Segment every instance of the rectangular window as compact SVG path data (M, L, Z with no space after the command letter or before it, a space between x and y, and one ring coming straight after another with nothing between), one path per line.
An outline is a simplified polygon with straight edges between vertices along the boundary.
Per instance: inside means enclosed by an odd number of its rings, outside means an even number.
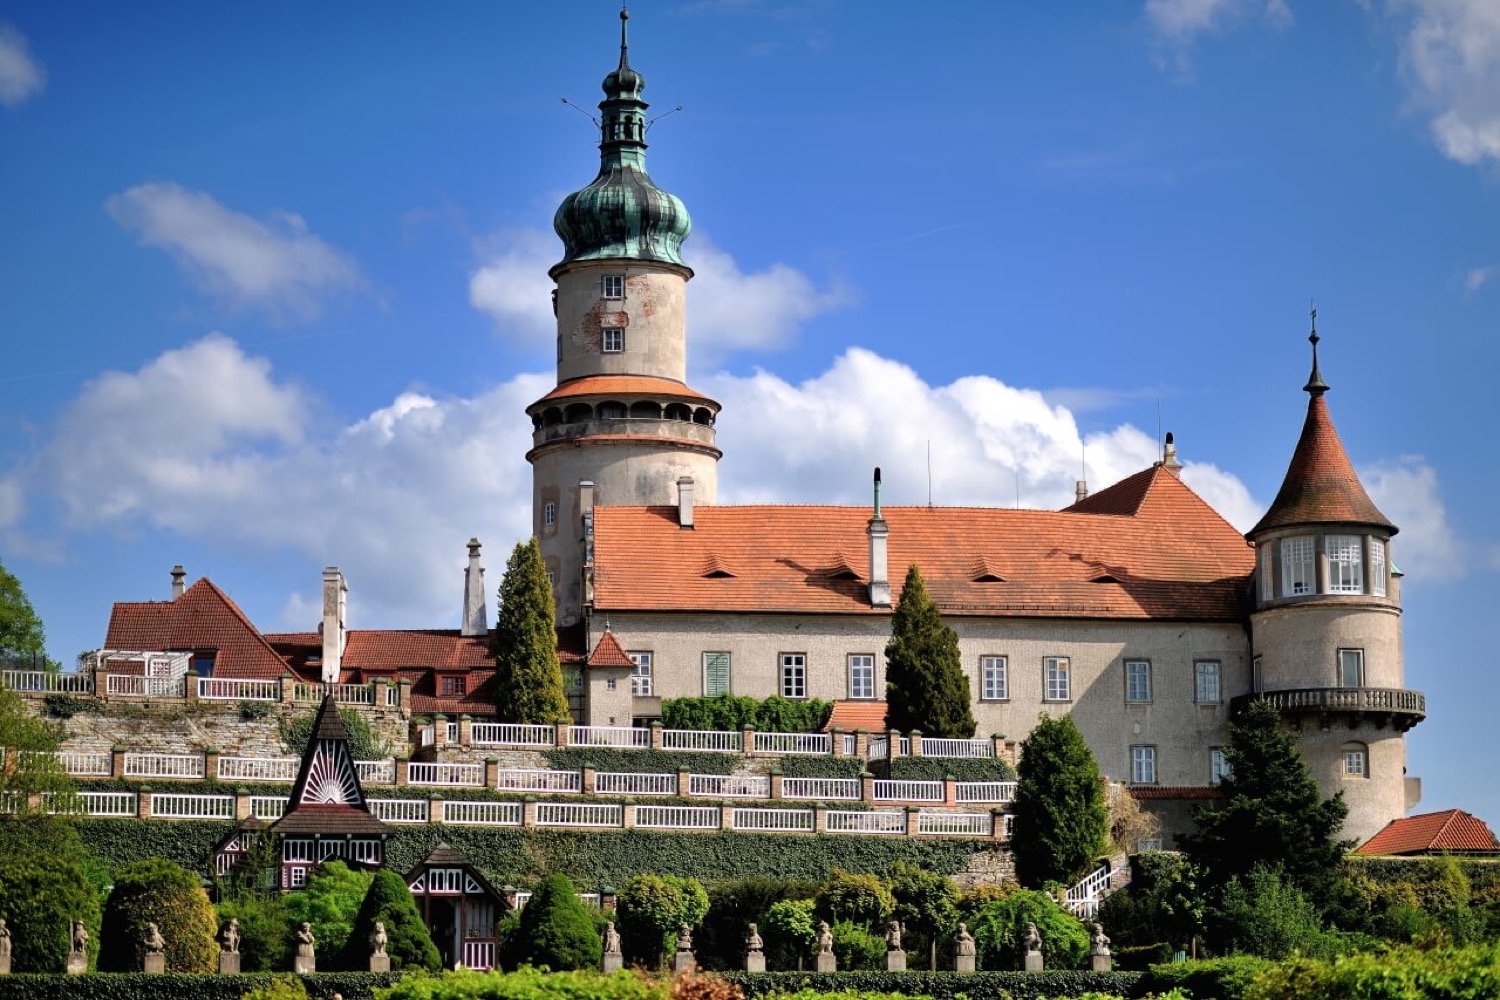
M307 877L307 869L303 867L295 867L290 870L290 885L294 888L299 888L305 885Z
M779 659L779 691L784 698L801 699L807 697L806 653L782 653Z
M1354 535L1329 535L1324 539L1329 568L1329 593L1364 593L1363 574L1363 537Z
M1350 749L1344 751L1344 777L1363 778L1368 776L1368 764L1367 751L1363 749Z
M1131 783L1136 784L1152 784L1156 782L1156 746L1137 746L1130 747L1131 755Z
M1213 746L1210 750L1210 785L1217 786L1225 779L1231 777L1231 771L1224 755L1222 748Z
M602 297L608 299L623 299L625 291L625 276L621 274L607 274L602 277Z
M1356 688L1364 686L1364 667L1363 650L1357 649L1338 649L1338 660L1339 686L1347 688Z
M848 657L849 677L849 698L863 700L875 699L875 657L870 654L852 654Z
M1259 654L1252 658L1252 688L1254 693L1259 694L1263 693L1262 658Z
M1149 661L1141 660L1127 660L1124 665L1125 669L1125 698L1128 703L1149 703L1152 699L1151 676L1151 665Z
M618 353L624 351L624 330L620 328L604 328L602 332L602 352L607 353Z
M1200 704L1218 704L1221 700L1220 671L1220 663L1216 661L1195 661L1195 701Z
M1263 602L1270 602L1274 596L1274 582L1272 562L1273 549L1269 543L1264 543L1257 549L1258 561L1258 572L1260 583L1260 597Z
M466 694L466 678L458 677L443 677L441 680L441 695L446 697L459 696Z
M1136 853L1152 851L1163 851L1163 838L1157 837L1138 840L1136 843Z
M1289 596L1313 594L1316 589L1316 570L1314 540L1310 535L1282 539L1281 548L1283 596Z
M1045 690L1045 701L1070 701L1069 659L1065 657L1045 657L1044 662Z
M544 526L550 527L555 525L556 521L556 503L553 501L548 501L544 504L543 517Z
M708 697L731 693L731 657L729 652L704 652L703 657L703 694Z
M980 660L981 672L981 696L982 700L1001 701L1008 700L1008 658L1004 656L982 656Z
M1370 544L1370 567L1371 593L1375 596L1385 596L1387 592L1386 571L1386 543L1381 540L1372 538Z
M653 653L649 651L635 651L627 654L634 663L631 679L631 692L633 696L651 696L653 692Z
M283 840L283 860L290 862L311 862L314 857L313 841L287 838Z
M617 689L617 678L611 677L606 679L606 690L613 691Z

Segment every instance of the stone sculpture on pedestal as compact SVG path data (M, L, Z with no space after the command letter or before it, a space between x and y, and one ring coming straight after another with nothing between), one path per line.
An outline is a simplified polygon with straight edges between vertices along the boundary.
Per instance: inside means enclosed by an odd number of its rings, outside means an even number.
M316 971L315 939L309 922L302 922L296 934L296 952L294 960L294 972L301 974L309 974Z
M1106 936L1100 923L1095 921L1091 938L1090 959L1090 967L1093 972L1107 972L1112 971L1112 957L1110 949L1110 939Z
M1023 938L1024 956L1024 972L1039 972L1044 970L1044 962L1042 950L1042 939L1035 924L1028 921L1026 932Z
M89 935L82 921L73 921L71 935L71 945L66 966L66 974L77 975L86 973L88 968L87 948L89 939Z
M12 941L10 932L4 919L0 917L0 975L10 974L11 968Z
M231 918L222 929L219 938L221 946L219 957L219 974L238 974L240 970L240 956L239 952L240 938L240 932L237 918Z
M746 945L745 972L762 972L766 971L763 940L758 933L758 924L750 923L747 930Z
M886 955L886 971L905 971L907 966L906 954L903 947L902 938L902 928L899 921L890 920L885 938L887 950Z
M967 927L966 923L959 922L955 939L954 952L955 971L966 973L974 972L976 968L976 947L975 940Z
M161 974L165 972L165 951L166 943L156 923L149 922L140 942L142 954L142 972L150 974Z
M681 923L679 930L673 962L673 974L696 971L696 965L690 928L688 924Z
M620 936L612 920L606 924L603 934L603 940L601 960L601 971L605 973L618 972L623 966L623 960Z
M817 930L817 944L818 950L815 961L815 967L817 972L832 972L837 971L837 961L833 951L833 939L829 925L826 921L820 921Z
M382 921L376 921L369 937L369 943L371 951L369 959L369 972L390 972L391 962L386 950L388 939L387 933Z

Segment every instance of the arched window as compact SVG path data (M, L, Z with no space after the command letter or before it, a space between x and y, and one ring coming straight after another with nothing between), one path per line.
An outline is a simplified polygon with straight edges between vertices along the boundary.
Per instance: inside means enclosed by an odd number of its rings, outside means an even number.
M622 402L614 401L605 401L597 405L597 417L601 419L623 419L626 415L626 407Z
M705 407L701 407L694 411L693 418L693 422L704 425L712 425L713 419L711 411Z
M590 420L593 416L593 409L588 403L575 403L568 406L565 413L565 423L576 423Z
M664 418L670 420L677 420L687 422L692 421L692 414L690 409L686 404L678 403L672 403L667 405L664 411Z
M662 408L660 404L653 401L637 401L630 406L630 417L640 419L662 419Z
M542 414L542 422L543 426L554 426L564 422L564 415L562 410L557 407L548 407Z

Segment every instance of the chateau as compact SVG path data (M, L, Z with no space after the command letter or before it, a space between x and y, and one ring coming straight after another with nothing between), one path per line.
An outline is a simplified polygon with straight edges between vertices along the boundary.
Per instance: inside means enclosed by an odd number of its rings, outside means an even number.
M623 20L620 61L603 81L599 175L563 201L554 218L562 259L550 270L557 327L557 386L531 405L534 525L557 600L559 649L570 678L575 719L591 727L641 727L660 716L662 699L725 693L834 700L833 728L883 730L884 648L907 565L916 564L959 641L981 736L1016 744L1043 714L1073 716L1105 772L1181 829L1189 803L1215 795L1229 719L1242 700L1263 695L1285 713L1325 794L1342 791L1350 809L1344 835L1364 841L1416 804L1420 783L1405 774L1405 732L1425 716L1424 698L1404 686L1399 573L1390 546L1397 529L1370 501L1335 432L1313 331L1306 419L1275 501L1249 534L1241 534L1182 482L1171 436L1159 462L1059 509L884 507L875 469L869 506L717 505L719 404L686 384L686 302L693 271L682 247L692 228L685 204L656 185L646 171L644 77L629 65ZM188 586L179 566L170 601L116 604L104 643L107 651L104 662L137 663L141 681L198 677L359 684L381 681L414 712L491 716L483 570L472 542L460 630L349 630L344 622L345 580L336 568L325 571L323 620L315 632L264 635L208 580Z

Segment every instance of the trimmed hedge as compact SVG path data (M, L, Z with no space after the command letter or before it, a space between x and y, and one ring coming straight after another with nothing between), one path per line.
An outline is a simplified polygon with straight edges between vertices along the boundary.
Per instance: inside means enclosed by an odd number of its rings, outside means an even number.
M777 765L785 777L858 778L865 769L865 762L857 758L820 755L786 755Z
M82 819L74 821L90 855L109 866L112 871L126 864L161 857L206 877L212 875L212 853L217 844L233 830L234 824L222 821L191 821L96 819Z
M724 979L740 987L748 1000L776 993L793 993L806 989L834 995L846 991L896 993L912 997L925 996L937 1000L1039 1000L1043 998L1079 996L1094 993L1132 996L1140 974L1129 972L1096 973L1075 971L1017 972L978 972L970 974L908 971L903 973L871 972L809 973L805 972L722 973Z
M1220 998L1224 1000L1239 1000L1251 982L1261 973L1275 966L1275 962L1249 955L1237 955L1220 958L1154 965L1142 975L1139 986L1142 993L1161 994L1178 987L1194 998Z
M998 758L934 758L896 757L890 761L890 775L891 779L914 780L941 780L951 774L959 782L991 782L1016 780L1016 771L1008 762Z
M602 747L570 747L540 751L551 769L578 770L588 763L599 771L635 773L656 773L675 772L683 768L697 774L731 775L744 760L741 754L669 750L629 749Z
M0 1000L238 1000L248 990L266 987L277 981L300 980L313 1000L329 1000L338 993L346 1000L373 1000L373 988L391 986L401 977L398 973L359 973L324 973L302 976L289 974L245 974L237 976L127 973L72 976L57 974L23 974L0 977Z

